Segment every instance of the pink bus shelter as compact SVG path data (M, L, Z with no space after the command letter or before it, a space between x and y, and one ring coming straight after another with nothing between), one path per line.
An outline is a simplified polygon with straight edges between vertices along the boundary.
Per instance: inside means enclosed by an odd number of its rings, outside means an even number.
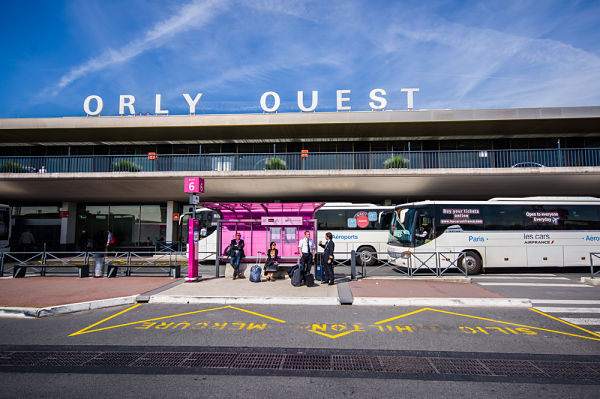
M221 254L235 236L236 232L240 232L245 244L245 261L264 260L266 252L271 242L276 242L281 261L295 262L298 258L298 241L304 237L304 231L310 231L312 239L316 239L317 229L317 222L315 218L315 212L325 203L319 202L285 203L202 203L204 207L215 210L221 215L221 219L217 222L217 254Z

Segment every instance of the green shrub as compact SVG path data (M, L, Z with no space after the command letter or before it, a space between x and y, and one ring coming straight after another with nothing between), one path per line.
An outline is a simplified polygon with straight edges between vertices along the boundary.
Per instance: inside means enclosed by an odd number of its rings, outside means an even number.
M270 158L266 160L264 168L266 170L283 170L287 169L286 162L279 158Z
M135 172L139 172L143 169L141 167L133 162L126 160L121 160L114 163L113 163L112 167L112 171L118 171Z
M16 162L10 161L6 161L1 164L0 165L0 173L27 173L32 172L32 169Z
M399 155L396 155L385 160L384 163L384 168L388 169L391 168L407 168L409 164L409 160Z

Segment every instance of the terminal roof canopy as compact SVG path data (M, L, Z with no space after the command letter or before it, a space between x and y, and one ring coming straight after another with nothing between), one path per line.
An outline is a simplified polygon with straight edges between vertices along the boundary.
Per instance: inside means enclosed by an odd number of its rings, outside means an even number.
M301 216L305 218L313 218L315 213L320 207L324 205L324 202L308 202L286 203L258 203L208 202L201 205L217 211L221 213L224 220L247 219L259 219L264 216Z

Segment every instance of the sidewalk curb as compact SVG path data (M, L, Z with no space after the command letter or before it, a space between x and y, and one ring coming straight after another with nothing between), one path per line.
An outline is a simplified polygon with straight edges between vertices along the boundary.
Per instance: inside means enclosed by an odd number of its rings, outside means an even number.
M68 304L39 308L10 307L0 308L0 317L13 318L37 318L77 312L117 306L129 304L134 304L136 299L137 295L133 295L134 296L121 297L97 300L77 303Z
M221 304L225 305L238 304L260 304L271 305L275 304L280 305L340 305L338 297L249 297L211 297L209 296L203 297L181 296L169 295L150 296L149 303L166 304Z
M595 286L600 286L600 278L582 277L581 277L580 281L585 284Z
M429 307L433 306L440 307L494 307L517 308L532 308L531 300L526 298L389 298L367 297L354 297L353 305L364 306L395 306L410 307L414 306L423 307Z
M424 276L414 276L410 277L406 276L370 276L360 279L363 280L382 280L421 281L443 282L464 283L471 283L472 281L471 277L460 277L454 276L450 277L442 276L444 277Z

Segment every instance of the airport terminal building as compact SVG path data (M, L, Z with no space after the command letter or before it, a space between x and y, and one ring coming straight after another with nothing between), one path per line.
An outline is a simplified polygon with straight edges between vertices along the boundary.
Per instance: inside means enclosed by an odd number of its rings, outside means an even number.
M429 199L487 199L496 197L549 196L600 196L600 107L513 109L376 111L364 112L310 112L220 115L80 117L13 119L0 119L0 203L11 205L14 240L27 227L50 249L74 249L83 229L101 245L107 227L116 230L122 246L140 247L159 240L173 242L185 239L185 227L178 226L177 217L190 208L184 186L184 177L202 177L206 183L201 202L325 202L336 201L393 204Z

